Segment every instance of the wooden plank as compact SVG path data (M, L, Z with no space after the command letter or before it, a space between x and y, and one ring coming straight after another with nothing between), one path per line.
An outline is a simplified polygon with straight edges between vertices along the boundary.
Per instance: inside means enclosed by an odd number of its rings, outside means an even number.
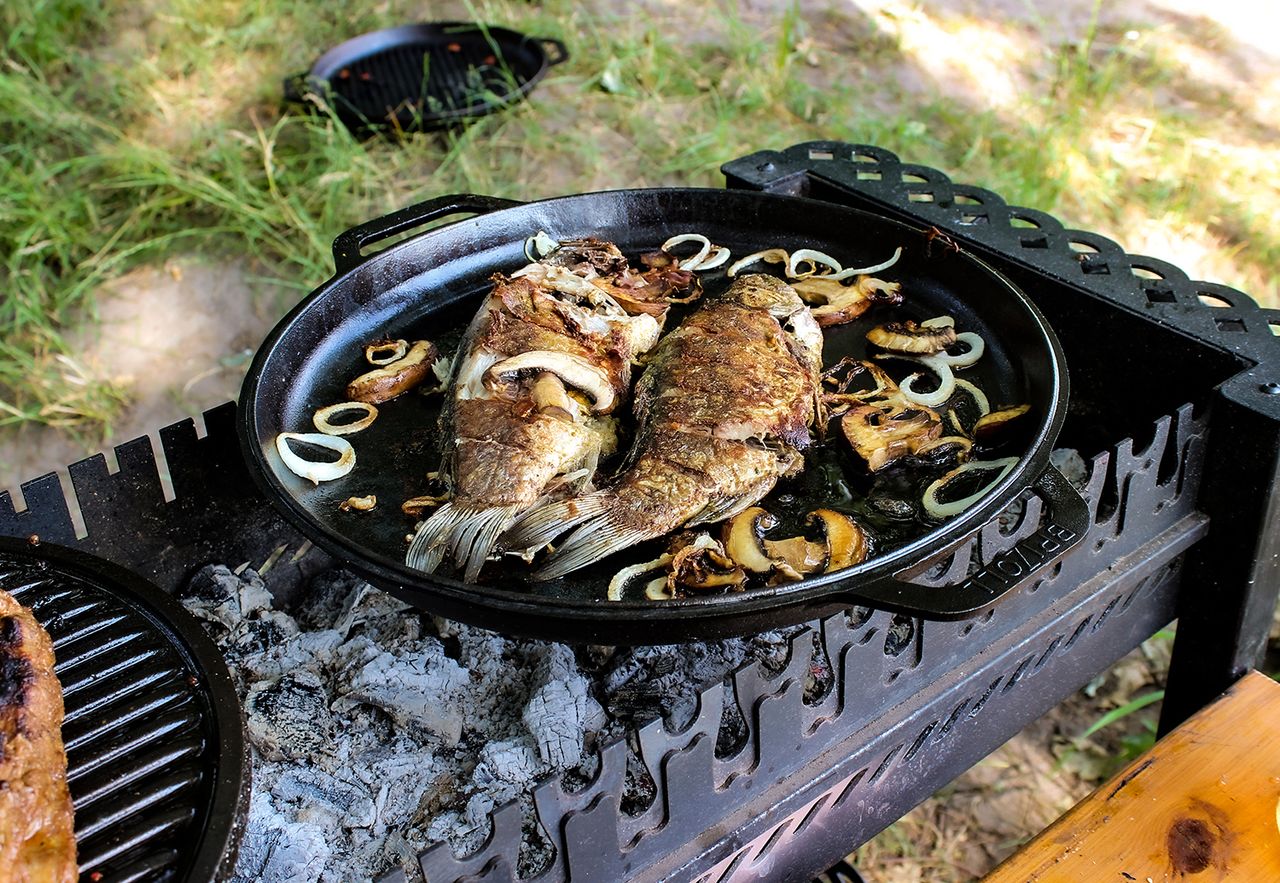
M1221 881L1280 881L1280 684L1252 671L1211 705L1197 713L1075 807L985 878L986 883L1083 883L1087 881L1217 883Z

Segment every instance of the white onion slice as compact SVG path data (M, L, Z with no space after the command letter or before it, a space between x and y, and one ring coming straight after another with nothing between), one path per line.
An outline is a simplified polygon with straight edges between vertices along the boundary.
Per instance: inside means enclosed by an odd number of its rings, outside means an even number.
M378 415L378 409L371 404L363 402L349 401L324 407L316 411L313 417L315 428L322 433L332 436L341 436L356 433L366 428L374 422ZM365 411L365 416L349 423L335 424L331 422L330 417L348 411Z
M917 361L938 375L939 385L935 391L928 393L914 391L914 384L924 376L920 373L912 374L903 380L899 388L905 398L914 403L926 407L936 407L946 402L954 393L956 380L948 364L937 362L932 356L916 357L899 357L912 361Z
M372 344L365 347L365 356L368 363L379 367L387 365L404 357L408 351L409 347L407 340L399 339L394 341ZM377 355L384 352L390 353L386 357Z
M822 278L835 279L842 270L841 264L836 260L823 252L812 249L798 249L789 256L786 267L786 273L789 278L806 278L817 274L816 267L820 264L830 268L833 273L821 274ZM801 274L799 266L803 261L815 265L815 270Z
M987 415L991 410L991 406L987 397L980 388L968 381L960 378L955 378L955 387L962 389L970 395L977 406L979 411L979 417ZM958 420L956 422L958 426Z
M620 601L627 584L637 576L666 566L673 560L673 556L669 554L664 554L656 559L625 567L618 571L609 583L606 596L608 601ZM661 581L665 584L665 576Z
M674 595L668 586L666 577L660 577L647 583L644 590L644 594L647 599L657 601L674 599Z
M680 269L692 271L700 265L711 253L712 245L709 239L705 235L694 233L686 233L674 236L665 241L661 247L662 251L670 252L673 247L689 242L695 242L700 243L700 250L692 257L682 261L678 265Z
M729 267L726 274L729 278L734 278L744 268L758 261L764 261L770 263L780 263L787 264L790 259L786 251L780 248L770 248L750 254L738 260Z
M953 316L943 315L922 321L918 324L920 328L954 327L955 323Z
M543 231L538 231L535 235L526 239L524 245L524 252L527 259L532 262L539 260L559 248L560 244Z
M922 502L925 511L935 517L947 517L961 513L984 496L1009 473L1020 460L1016 456L988 461L970 461L948 472L927 487ZM937 500L937 493L947 484L959 475L975 469L999 469L998 473L994 479L972 494L963 498L943 503Z
M931 356L940 362L956 368L961 368L971 366L981 358L985 351L985 342L979 335L973 332L964 332L956 336L956 342L968 344L969 349L965 352L953 356L944 350Z
M292 433L284 432L276 436L276 448L286 467L296 474L311 481L317 485L321 482L340 478L351 472L355 464L355 453L351 443L342 438L320 433ZM338 460L331 462L318 462L305 460L293 451L289 445L290 440L305 442L337 452L339 456Z
M843 269L832 275L823 277L836 281L859 275L869 275L889 268L898 262L903 251L902 247L898 247L890 258L883 262L867 267Z
M706 259L692 269L699 272L711 270L717 268L726 263L731 255L730 251L727 247L715 245L711 256Z

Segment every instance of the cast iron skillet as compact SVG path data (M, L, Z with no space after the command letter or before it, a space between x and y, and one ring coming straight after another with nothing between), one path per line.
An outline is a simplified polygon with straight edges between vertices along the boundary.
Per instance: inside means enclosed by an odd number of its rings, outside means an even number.
M242 390L239 418L243 448L251 471L269 498L300 531L377 586L434 613L505 632L582 643L643 644L758 632L860 604L936 619L958 618L983 609L1051 565L1086 531L1086 503L1047 461L1065 414L1067 379L1062 349L1037 309L1009 281L969 254L930 242L924 231L864 212L813 200L730 190L656 189L592 193L523 204L467 194L432 200L354 228L334 240L336 275L297 305L274 329L256 355ZM698 231L742 255L771 246L820 248L849 266L875 264L903 245L904 257L885 277L903 282L906 301L895 317L953 315L959 328L980 332L988 351L970 374L995 403L1030 402L1035 423L1018 464L980 503L914 541L848 570L774 588L666 602L600 600L610 575L653 549L623 553L550 583L522 583L505 570L495 584L470 584L409 569L401 563L411 522L399 513L400 501L427 491L425 475L436 466L438 398L413 394L384 406L375 425L350 438L358 458L349 476L314 487L282 466L273 443L280 431L312 431L311 416L320 406L344 400L344 384L365 369L363 346L383 337L430 338L449 353L488 290L490 274L524 265L523 240L540 229L555 238L594 235L616 242L629 256L652 249L676 232ZM1041 528L1005 558L958 586L939 588L912 584L908 577L968 538L1029 487L1045 501ZM434 220L466 213L474 216L429 230L366 258L361 249ZM832 330L827 334L826 361L862 349L861 332ZM339 502L372 493L380 500L372 513L341 512Z

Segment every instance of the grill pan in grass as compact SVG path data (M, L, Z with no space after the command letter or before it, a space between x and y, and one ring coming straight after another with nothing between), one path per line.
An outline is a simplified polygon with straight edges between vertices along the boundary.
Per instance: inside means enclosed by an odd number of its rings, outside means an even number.
M866 212L808 199L739 191L670 188L582 194L524 204L481 196L443 197L354 228L334 241L336 275L286 315L259 349L239 398L241 439L250 470L270 499L303 533L373 583L434 613L505 632L580 643L645 644L763 631L861 604L932 618L956 618L983 609L1051 567L1087 528L1087 506L1048 460L1066 411L1067 379L1062 349L1033 303L1005 278L963 250L929 246L928 232ZM768 247L817 248L852 265L871 265L904 245L903 257L885 277L904 283L904 305L873 314L874 322L948 314L986 340L986 353L969 375L997 403L1028 403L1031 407L1016 466L969 510L855 567L780 586L669 601L603 601L605 586L621 566L655 555L652 546L622 552L559 579L533 583L516 571L484 572L476 583L410 569L402 563L412 520L401 516L399 502L426 491L426 474L437 467L439 396L408 395L383 405L375 423L349 438L357 452L356 467L347 477L315 486L286 469L274 447L279 432L310 431L316 409L345 399L345 383L365 370L364 345L383 338L430 339L450 353L491 287L490 276L524 265L524 239L541 229L557 240L593 235L612 241L633 258L679 232L698 231L742 256ZM938 587L912 583L912 575L992 521L1014 498L1031 489L1044 503L1040 529L1015 547L1016 559L956 586ZM827 328L824 356L829 365L845 355L866 356L865 325ZM429 230L366 257L361 251L424 224L463 213L474 217ZM368 493L378 498L371 512L342 512L339 503ZM817 480L812 500L819 505L841 505L834 489Z
M336 116L354 132L436 130L502 109L525 97L552 66L569 58L564 44L557 39L532 37L508 29L460 22L437 22L403 26L364 34L334 47L315 61L310 71L285 79L285 100L311 105L306 97L309 92L329 102Z

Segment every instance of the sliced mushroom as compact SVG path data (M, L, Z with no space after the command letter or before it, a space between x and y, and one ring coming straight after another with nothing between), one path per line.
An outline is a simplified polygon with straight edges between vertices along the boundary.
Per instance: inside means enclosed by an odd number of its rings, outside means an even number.
M760 507L750 507L727 521L722 529L723 544L729 557L750 572L756 574L768 574L773 568L774 562L761 544L761 537L764 532L776 526L777 519Z
M907 320L903 322L893 322L878 326L867 333L866 337L868 341L884 349L892 352L928 355L941 352L956 342L956 331L954 325L934 325L927 327L919 325L914 320Z
M1013 407L996 410L982 416L973 426L974 439L987 445L996 441L1009 429L1009 427L1030 411L1029 404L1024 404Z
M531 398L538 411L571 422L575 421L579 412L578 404L567 394L564 386L557 375L551 372L542 372L536 376L531 389Z
M798 536L776 541L764 540L765 549L774 562L781 581L797 581L807 575L821 570L828 557L828 551L825 545L809 540L802 536Z
M812 309L812 314L820 326L827 326L846 323L860 316L873 306L880 304L899 304L902 300L899 283L892 283L868 276L859 276L851 286L819 276L813 276L793 283L793 288L807 301L822 304Z
M852 409L841 418L840 426L843 434L856 454L865 462L870 471L877 472L902 457L914 454L924 445L941 436L942 424L937 413L931 409L910 403L896 394L885 398L876 399Z
M574 354L543 350L523 353L498 362L488 369L487 375L496 378L527 372L549 372L558 376L565 386L580 390L591 398L593 411L604 413L611 411L615 403L615 392L605 370Z
M694 541L674 552L671 564L671 571L667 578L667 586L676 596L688 591L699 592L721 589L732 589L741 590L746 581L746 572L726 554L723 545L706 534L699 534Z
M809 518L810 522L821 521L824 527L827 549L827 557L824 572L829 573L850 567L862 562L867 556L867 541L865 533L859 525L849 516L831 509L821 508L810 513Z
M403 357L384 366L359 376L347 385L347 395L350 400L372 404L380 404L404 393L418 385L433 374L432 366L439 357L439 350L429 341L415 341Z

